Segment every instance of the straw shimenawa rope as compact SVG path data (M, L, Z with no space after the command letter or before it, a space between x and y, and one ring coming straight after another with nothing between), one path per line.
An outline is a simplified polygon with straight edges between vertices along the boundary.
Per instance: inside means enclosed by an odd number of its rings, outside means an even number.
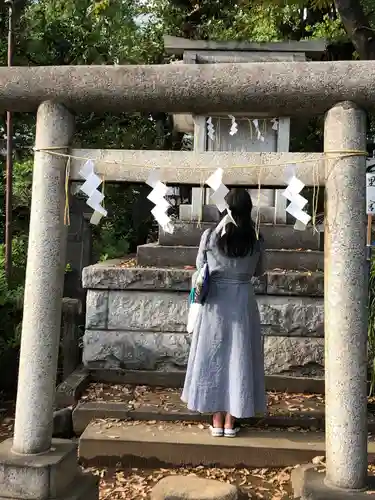
M44 148L34 148L34 152L45 153L67 159L65 182L65 199L64 224L70 225L69 206L69 182L71 161L72 159L85 162L90 160L97 163L106 164L119 164L119 162L105 160L101 158L99 160L87 157L83 157L60 152L67 148L55 146ZM261 185L261 175L263 169L276 167L285 166L285 162L277 162L268 164L233 165L229 168L259 168L258 174L256 227L257 237L259 237L260 217L260 209L259 205ZM312 215L312 226L316 230L316 218L318 206L319 194L319 173L315 164L313 167L313 176L314 182L313 186ZM322 154L329 160L338 160L354 156L368 156L367 151L357 150L343 150L341 151L326 151ZM203 177L203 170L213 171L216 167L209 166L201 166L196 168L202 171L200 183L202 190L204 186ZM288 165L315 162L311 159L302 160L288 161ZM143 163L136 166L163 169L163 167L151 165L144 165ZM104 181L106 174L105 172L103 176L102 192L104 193ZM198 223L199 225L202 220L202 213L200 213ZM130 165L135 166L134 161Z

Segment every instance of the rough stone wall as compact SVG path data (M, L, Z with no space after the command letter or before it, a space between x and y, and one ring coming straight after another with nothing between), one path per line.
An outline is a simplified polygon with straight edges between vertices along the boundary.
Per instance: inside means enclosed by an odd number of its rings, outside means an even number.
M83 358L86 365L94 367L157 370L185 369L188 357L191 336L186 331L186 324L188 308L188 293L192 271L177 269L129 269L118 267L114 262L87 267L83 274L83 286L88 289ZM264 337L265 369L268 374L286 373L301 374L321 374L323 366L324 343L323 320L323 273L272 272L255 282Z

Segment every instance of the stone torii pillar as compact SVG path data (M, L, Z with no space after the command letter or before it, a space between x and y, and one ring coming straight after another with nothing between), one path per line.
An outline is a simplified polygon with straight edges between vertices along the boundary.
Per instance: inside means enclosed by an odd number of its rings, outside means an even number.
M324 296L325 330L326 451L327 467L326 484L334 487L357 490L366 487L367 475L367 312L368 274L366 256L366 215L365 200L366 156L362 154L326 161L325 279ZM366 151L366 113L351 102L343 102L330 109L326 115L324 145L325 152L338 154L353 151Z
M310 465L294 469L292 479L295 496L304 499L325 499L336 500L369 498L363 490L367 487L367 313L368 271L366 257L366 210L365 205L366 193L365 182L366 164L366 116L364 111L351 102L346 101L333 106L326 115L325 124L324 149L327 154L325 182L325 242L324 291L325 361L326 475L325 479ZM342 158L336 158L342 153Z
M13 450L21 454L32 454L46 452L51 447L53 412L60 331L65 259L66 230L64 226L65 170L67 159L37 150L57 147L56 152L66 153L74 133L74 119L68 110L61 105L45 102L39 108L37 116L36 147L33 175L32 197L24 304L18 388Z
M65 178L66 158L53 155L38 150L52 148L59 152L65 152L69 146L74 130L74 118L64 106L50 102L43 102L38 109L36 133L36 149L33 174L32 197L23 318L14 440L10 439L0 444L0 498L17 500L46 499L97 499L97 488L95 480L90 476L82 476L78 468L76 445L70 441L52 439L55 390L60 335L61 313L65 262L66 230L64 226Z

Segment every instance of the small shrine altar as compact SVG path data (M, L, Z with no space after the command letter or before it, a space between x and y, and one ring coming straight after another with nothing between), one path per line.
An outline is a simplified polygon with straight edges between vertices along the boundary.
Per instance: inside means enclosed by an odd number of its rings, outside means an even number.
M189 202L179 205L179 220L173 220L173 233L159 228L159 242L138 246L137 261L131 268L127 258L118 261L102 263L86 268L83 273L83 285L87 290L87 312L83 354L85 364L91 368L116 368L171 371L184 370L187 362L191 335L186 332L188 300L192 270L187 268L194 266L200 236L204 230L216 224L220 216L219 210L211 199L213 191L210 187L191 187ZM267 273L256 285L264 335L265 365L267 374L286 374L308 376L322 376L324 352L323 307L323 256L320 234L310 224L303 231L294 229L296 219L286 212L288 201L282 194L285 187L276 188L263 187L263 179L259 177L259 187L250 189L254 205L253 217L259 224L267 246ZM243 153L266 156L272 153L289 153L291 117L275 116L271 113L215 113L215 105L212 112L204 115L188 114L173 114L174 128L193 137L193 151L181 153L179 157L204 153L226 155L229 163ZM172 37L165 37L166 52L177 57L176 65L239 62L268 62L317 60L321 58L325 47L325 41L257 44L193 41ZM206 181L203 171L201 182Z

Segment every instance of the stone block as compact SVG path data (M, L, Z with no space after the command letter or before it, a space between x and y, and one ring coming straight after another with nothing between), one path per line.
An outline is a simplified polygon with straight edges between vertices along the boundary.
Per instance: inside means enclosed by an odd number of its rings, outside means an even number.
M108 310L108 330L130 330L172 332L186 332L187 317L188 311L188 295L184 292L155 292L147 291L143 292L123 291L111 291L109 295Z
M151 500L237 500L238 496L237 489L235 486L215 480L200 478L193 475L186 476L168 476L160 480L153 488L151 494Z
M146 291L138 292L131 290L118 291L113 289L109 293L108 326L106 330L87 329L84 338L84 348L83 355L84 363L90 367L115 369L122 368L138 370L160 370L183 369L187 363L191 336L186 333L186 327L188 307L187 292ZM324 308L322 298L259 295L258 302L263 333L265 337L265 371L270 374L289 372L295 374L308 374L311 367L321 373L323 365Z
M190 291L191 279L194 271L189 269L167 268L128 268L120 267L118 259L104 264L100 263L85 268L83 272L83 278L84 287L88 289L107 290L149 290L156 291L160 290L175 291ZM252 279L256 294L285 295L323 296L324 290L324 272L271 270L264 277ZM87 301L87 308L95 307L95 301Z
M188 298L187 293L179 292L155 292L147 291L138 293L126 291L111 291L109 295L108 307L108 330L122 330L147 332L186 332L188 308ZM260 313L263 335L311 336L323 337L324 306L322 299L318 299L306 297L294 297L258 295L257 300Z
M69 298L63 298L62 305L61 334L60 353L61 357L62 377L64 379L68 378L74 371L80 363L80 357L79 338L80 334L79 327L83 320L82 315L82 305L81 300Z
M74 436L72 415L73 411L72 407L65 408L54 411L53 418L53 437L65 439L70 439Z
M274 271L267 273L267 294L274 295L296 295L314 297L322 297L324 294L324 272L287 272L274 270Z
M191 338L190 334L174 333L151 333L116 331L93 331L87 330L84 337L83 361L89 368L91 364L97 368L113 369L164 370L181 369L186 367L188 359ZM324 353L324 340L319 338L311 338L272 336L266 336L264 340L265 370L267 374L273 374L291 372L296 373L300 370L308 370L310 365L323 367Z
M42 500L42 499L59 498L67 493L67 492L78 473L77 458L77 446L70 441L54 439L50 451L39 455L21 455L13 453L11 449L13 440L9 439L0 444L0 490L2 497L9 499Z
M84 474L80 473L76 475L74 480L65 493L57 498L43 499L41 500L99 500L99 489L98 478L93 476L89 474ZM9 497L2 496L2 492L0 492L0 500L10 500ZM19 497L16 499L11 500L30 500L27 498L23 497Z
M86 303L86 328L101 328L105 329L107 327L108 311L108 296L109 292L105 290L88 290L87 294Z
M203 205L202 210L202 220L210 222L214 222L216 223L220 221L220 213L215 205ZM186 205L182 204L179 208L179 218L184 221L192 221L192 212L191 208L192 208L190 204Z
M194 221L188 220L179 220L174 222L174 230L172 234L166 232L159 226L159 244L165 246L177 246L181 245L188 246L198 246L200 241L201 236L205 230L214 228L218 224L215 222L203 222Z
M294 230L293 225L281 224L261 224L260 231L264 237L266 249L302 249L319 250L320 241L319 234L310 229L303 231L298 231ZM215 227L216 223L205 222L177 221L174 224L174 233L166 233L159 227L159 244L165 246L181 245L188 246L195 246L199 245L200 238L203 232L207 229Z
M69 375L69 377L59 384L56 390L55 401L55 409L63 409L69 406L75 405L78 401L83 393L90 382L90 374L83 367L79 367L79 368Z
M116 260L100 263L84 268L82 277L83 285L86 289L147 290L164 290L187 291L190 289L191 279L193 272L192 270L178 269L169 268L165 269L155 268L125 268L119 266L120 262Z
M306 297L294 297L261 295L257 297L258 306L261 318L262 332L265 336L324 337L324 303L322 299Z
M166 267L173 267L182 268L186 266L194 266L195 268L198 248L196 247L182 246L163 246L153 243L149 244L138 246L137 251L137 261L139 266Z
M167 268L125 268L119 266L119 260L114 260L105 264L101 263L90 266L84 269L83 274L83 281L84 287L88 289L121 290L183 291L188 292L191 286L191 280L194 270L189 269ZM266 276L253 279L253 283L256 293L266 293ZM87 307L92 306L88 302Z
M324 339L318 338L311 338L271 336L264 337L264 356L265 372L270 375L282 373L286 374L291 372L295 375L304 372L304 374L309 373L309 366L315 371L317 366L323 369L324 363Z
M260 206L258 211L256 207L253 208L252 215L254 221L258 215L261 223L273 223L275 219L275 207L271 206ZM216 223L220 221L220 214L216 206L208 205L203 205L201 220L207 222L214 222ZM192 206L189 204L180 205L179 212L179 219L182 221L190 222L192 221L199 222L199 219L196 215L192 214ZM280 217L280 213L276 212L276 224L285 224L285 211Z
M139 266L166 267L176 267L195 266L198 248L190 246L164 246L153 243L139 246L137 250L137 258ZM323 252L314 250L308 251L284 250L274 250L267 250L265 254L265 266L267 270L279 269L309 271L315 271L324 269L324 257Z
M291 480L295 499L304 500L343 500L347 499L354 500L368 500L371 496L375 497L375 477L368 477L368 491L359 491L336 489L329 487L325 482L325 476L324 472L319 472L316 466L310 463L294 468L291 474Z
M191 336L186 333L134 332L123 331L98 331L86 330L83 340L83 363L89 367L92 362L96 367L109 368L119 368L147 370L181 368L186 366L189 352Z
M324 256L323 252L314 250L281 250L272 249L274 250L266 250L265 255L265 268L268 270L281 270L308 271L314 272L324 269Z

